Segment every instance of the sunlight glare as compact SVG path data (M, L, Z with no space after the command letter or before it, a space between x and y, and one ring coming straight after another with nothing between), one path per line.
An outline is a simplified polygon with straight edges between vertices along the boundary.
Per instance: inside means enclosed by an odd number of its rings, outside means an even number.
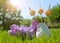
M9 1L11 4L12 5L17 7L20 8L24 7L24 1L20 0L9 0Z

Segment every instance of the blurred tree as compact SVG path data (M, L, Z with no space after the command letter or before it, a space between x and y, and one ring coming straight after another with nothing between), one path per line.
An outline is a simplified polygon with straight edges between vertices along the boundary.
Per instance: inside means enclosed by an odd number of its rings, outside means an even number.
M60 22L60 5L59 4L55 6L51 9L51 15L49 17L51 21L56 23Z
M7 29L11 26L9 25L16 24L20 25L20 20L24 18L21 16L20 17L21 10L18 10L17 7L11 5L8 1L9 0L0 0L0 23L2 20L2 24L1 24L3 27L3 29Z
M24 19L20 21L20 23L21 25L30 26L31 22L32 21L28 19Z

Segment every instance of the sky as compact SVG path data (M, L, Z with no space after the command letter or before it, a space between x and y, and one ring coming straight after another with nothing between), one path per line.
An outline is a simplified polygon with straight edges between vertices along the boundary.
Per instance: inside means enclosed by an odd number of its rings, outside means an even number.
M27 7L29 7L34 10L35 10L36 13L35 16L39 15L40 17L40 14L38 14L38 10L40 7L41 6L44 11L44 13L41 15L44 17L46 17L45 12L47 10L49 5L49 3L51 8L56 5L59 4L60 4L60 0L20 0L19 4L20 3L18 6L18 9L21 9L21 16L25 19L30 19L34 18L30 15L29 10L29 8Z

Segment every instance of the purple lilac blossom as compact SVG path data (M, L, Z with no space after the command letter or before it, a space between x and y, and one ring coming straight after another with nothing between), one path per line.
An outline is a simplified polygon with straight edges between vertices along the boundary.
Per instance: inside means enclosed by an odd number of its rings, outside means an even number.
M18 29L19 31L19 26L15 24L14 24L10 26L10 30L7 32L11 35L13 35L17 34Z
M25 26L23 25L19 27L18 25L14 24L10 26L10 29L12 29L7 32L11 35L16 35L17 33L17 31L19 31L21 35L26 34L28 31L28 33L32 38L31 34L32 36L32 33L36 32L37 28L38 28L38 24L36 20L33 20L30 26L30 27Z
M16 35L16 31L14 30L10 30L9 29L8 34L12 35Z
M27 29L29 28L23 25L21 26L20 27L20 32L25 32L25 34L28 30Z
M37 32L36 31L38 27L38 24L36 20L33 20L29 28L34 30L33 31L33 32Z
M15 24L11 25L10 28L11 30L15 30L18 26Z
M36 33L37 29L39 26L36 20L33 20L29 28L28 29L28 34L31 40L34 36L36 36Z

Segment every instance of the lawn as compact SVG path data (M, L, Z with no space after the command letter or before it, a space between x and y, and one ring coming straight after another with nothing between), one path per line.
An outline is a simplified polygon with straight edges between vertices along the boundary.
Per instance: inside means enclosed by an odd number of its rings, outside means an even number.
M45 35L44 35L39 38L35 38L32 40L27 39L23 41L22 41L20 37L12 36L8 35L7 31L1 31L0 29L0 43L60 43L60 29L50 29L51 33L51 35L52 36L48 37Z

